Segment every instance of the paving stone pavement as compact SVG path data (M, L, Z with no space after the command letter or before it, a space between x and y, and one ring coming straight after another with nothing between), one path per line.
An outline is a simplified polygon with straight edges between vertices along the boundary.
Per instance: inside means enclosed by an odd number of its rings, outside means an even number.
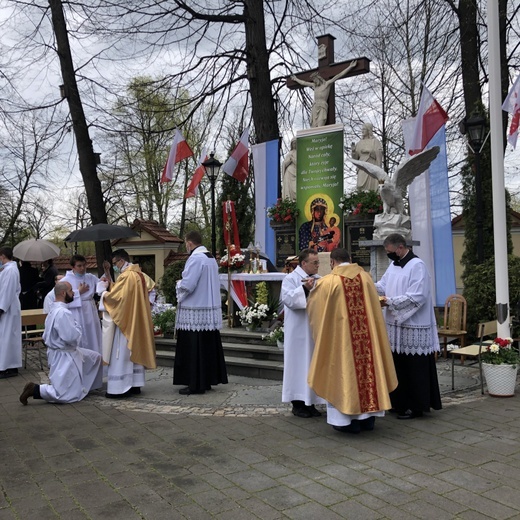
M25 408L17 400L26 381L45 382L46 375L32 359L31 366L17 377L0 381L0 520L93 519L288 519L505 519L520 518L520 495L517 488L520 475L520 398L498 399L480 395L476 367L457 367L456 378L457 392L451 392L450 362L437 362L444 409L410 421L399 421L393 414L377 420L375 431L352 435L334 431L323 418L304 419L293 417L288 406L280 404L281 386L279 382L231 376L229 385L221 385L203 395L180 396L171 383L171 369L161 368L147 373L147 382L143 394L123 401L106 399L103 392L94 392L79 404L55 405L31 399Z

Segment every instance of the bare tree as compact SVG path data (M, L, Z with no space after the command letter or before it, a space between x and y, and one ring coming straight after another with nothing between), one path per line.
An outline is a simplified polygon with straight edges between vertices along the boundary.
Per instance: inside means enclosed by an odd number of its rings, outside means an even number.
M2 120L7 132L0 135L0 147L2 151L2 169L0 173L0 184L4 192L2 212L5 221L1 227L0 243L9 243L13 244L21 238L32 237L39 238L42 232L41 226L34 227L30 226L30 219L33 215L34 205L46 188L47 184L55 181L56 177L49 169L50 162L54 158L63 138L62 126L55 122L55 110L49 110L50 113L26 114L18 114L17 117L3 115ZM48 211L44 211L44 207L40 203L41 214L48 215ZM25 228L24 234L19 234Z

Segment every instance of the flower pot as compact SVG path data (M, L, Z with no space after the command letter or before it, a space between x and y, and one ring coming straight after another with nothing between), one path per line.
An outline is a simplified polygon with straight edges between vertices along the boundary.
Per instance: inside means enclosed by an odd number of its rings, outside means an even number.
M263 331L268 331L270 325L270 321L268 320L263 320L261 324L261 329L262 327Z
M482 363L483 373L487 386L489 395L495 397L513 397L515 390L518 367L516 364L502 364L496 365L494 364Z
M283 341L278 340L276 341L278 349L282 350L284 349L284 345Z

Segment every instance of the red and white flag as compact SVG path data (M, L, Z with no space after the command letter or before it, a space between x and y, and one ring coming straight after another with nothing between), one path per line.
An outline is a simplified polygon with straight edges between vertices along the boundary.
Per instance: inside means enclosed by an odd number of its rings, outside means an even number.
M509 132L507 138L510 143L515 149L519 130L520 120L520 75L519 75L508 94L502 106L503 110L513 115L510 125Z
M440 105L434 98L430 91L423 84L423 88L418 111L415 121L415 126L409 152L410 155L414 155L424 150L428 143L444 124L449 119L447 114Z
M242 135L239 142L229 158L222 167L222 170L229 175L241 182L245 182L248 175L249 167L248 159L249 145L249 130L245 129Z
M163 170L160 182L162 183L171 182L173 178L173 173L174 165L181 161L194 155L186 141L178 129L175 130L173 143L170 151L168 159Z
M201 153L195 172L185 195L185 198L195 197L197 189L203 177L205 172L205 167L201 164L208 159L207 153L207 149L205 147Z

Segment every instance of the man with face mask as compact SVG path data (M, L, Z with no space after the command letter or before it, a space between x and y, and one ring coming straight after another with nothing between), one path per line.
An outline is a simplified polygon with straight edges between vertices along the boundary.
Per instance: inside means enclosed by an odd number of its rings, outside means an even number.
M431 290L431 279L424 263L407 247L405 238L398 234L391 234L385 239L383 244L388 257L392 262L381 279L376 285L379 294L383 296L382 305L385 309L385 320L394 360L398 381L398 388L390 394L393 410L397 412L399 419L411 419L422 416L424 412L429 412L431 408L438 410L442 408L435 361L435 353L440 351Z
M99 280L97 276L86 272L86 260L84 256L80 255L73 255L70 260L71 270L67 272L63 280L71 284L74 294L74 299L68 306L75 320L82 329L81 347L101 353L101 326L97 307L93 299Z
M103 315L103 360L108 365L106 398L122 398L141 393L141 389L145 384L145 368L152 369L156 368L154 335L147 283L139 266L131 263L128 253L123 248L112 253L112 265L117 277L115 282L110 281L108 288L101 296L100 309L105 311ZM109 269L110 264L105 262L105 279L111 280Z
M85 349L80 347L82 332L80 327L74 319L68 307L75 297L71 285L67 282L61 281L57 283L54 289L56 298L46 319L43 339L48 349L47 353L50 370L49 374L50 384L37 385L33 381L26 384L20 396L20 402L27 406L29 397L40 399L53 403L71 403L81 401L91 389L96 389L102 387L102 358L100 353Z

